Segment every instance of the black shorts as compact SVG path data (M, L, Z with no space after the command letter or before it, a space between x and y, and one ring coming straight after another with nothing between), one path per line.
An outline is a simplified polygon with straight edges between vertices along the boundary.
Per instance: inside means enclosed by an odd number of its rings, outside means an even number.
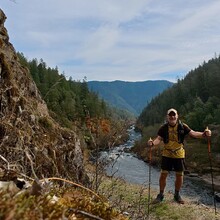
M161 168L162 170L171 171L182 172L184 171L184 158L172 158L164 157L163 155L162 159Z

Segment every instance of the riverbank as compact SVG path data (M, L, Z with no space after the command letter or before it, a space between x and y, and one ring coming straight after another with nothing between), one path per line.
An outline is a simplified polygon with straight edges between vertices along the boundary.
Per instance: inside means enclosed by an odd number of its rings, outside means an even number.
M198 176L198 178L200 178L203 182L204 180L204 182L208 187L212 188L212 181L211 174L208 175L207 173L206 175ZM215 191L219 193L220 191L220 175L214 175L213 178L214 187Z
M133 145L134 139L138 140L139 138L131 129L130 134L131 139L125 144L117 147L107 152L103 152L102 156L105 156L112 161L114 166L110 166L107 170L110 176L112 174L114 178L109 178L106 184L106 180L103 180L101 184L103 194L109 198L113 207L118 207L121 211L129 216L129 219L135 220L154 219L187 219L189 218L198 220L203 219L215 219L214 209L212 195L212 191L207 189L208 187L204 186L204 181L200 178L198 174L190 173L195 175L193 176L186 176L184 182L184 186L181 194L186 202L183 206L175 203L173 200L173 194L174 174L169 175L169 180L167 180L167 185L165 194L166 200L158 206L150 206L150 218L148 218L148 199L149 169L147 161L140 160L133 154L131 154L130 149ZM158 192L159 168L155 169L156 163L151 168L151 187L150 196L151 200L155 198ZM159 159L160 152L156 150L155 154ZM219 206L218 211L219 213Z
M202 140L194 140L188 139L185 149L186 153L186 161L187 171L189 177L196 177L202 180L208 187L212 187L211 171L213 174L213 178L216 192L220 192L220 167L219 169L220 161L220 157L219 153L216 153L216 147L213 143L213 151L211 159L212 159L212 168L210 168L210 159L208 155L207 148L207 144ZM146 141L141 140L136 142L133 148L131 148L131 152L135 153L139 159L143 160L147 163L149 163L149 149L145 146ZM159 167L161 162L161 156L163 145L151 148L151 164L155 167Z
M123 165L124 161L127 164L125 168L129 175L122 179L124 177L125 173L114 172L113 177L107 177L104 175L98 177L100 185L99 186L98 193L105 196L109 201L112 207L120 210L120 212L127 216L131 220L143 220L147 219L156 220L170 219L181 220L189 219L198 220L205 220L216 219L220 219L219 212L220 214L220 203L217 204L217 214L215 217L215 211L213 203L212 205L213 200L209 198L209 201L203 203L204 200L207 194L211 195L211 191L203 190L203 186L199 186L196 181L193 185L187 178L193 179L193 178L201 180L197 177L186 177L184 189L186 191L181 193L186 203L184 205L180 205L174 202L173 197L173 192L168 185L165 194L165 201L158 205L149 205L149 217L148 214L148 205L149 191L150 193L150 201L157 197L158 189L158 176L154 177L157 173L153 173L153 167L152 170L152 175L150 187L150 192L149 189L149 184L147 174L149 170L147 164L121 151L117 158L117 162L113 162L116 167L120 167L120 169L125 170ZM141 183L131 183L131 176L135 177L137 181L143 182ZM196 193L195 189L195 185L198 185L199 193ZM116 173L121 175L123 177L117 177ZM171 174L171 181L173 184L173 178ZM111 158L114 158L112 154L110 153ZM157 182L153 182L155 178ZM117 151L113 153L117 154ZM117 164L118 161L121 164ZM142 173L144 170L146 173ZM139 162L135 165L134 163ZM92 179L94 179L93 175Z

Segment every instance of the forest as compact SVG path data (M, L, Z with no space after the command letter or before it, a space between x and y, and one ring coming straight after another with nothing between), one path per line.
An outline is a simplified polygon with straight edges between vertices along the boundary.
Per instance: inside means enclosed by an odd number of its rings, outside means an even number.
M205 62L201 65L188 73L183 79L179 79L178 82L168 89L154 98L152 100L144 109L138 118L137 123L137 127L141 129L148 126L153 125L157 123L163 123L166 113L167 109L171 108L176 108L182 121L186 121L187 123L192 129L203 130L209 125L213 125L220 124L220 57Z
M92 149L96 146L104 148L123 142L126 138L126 129L134 119L127 111L117 109L107 104L104 100L99 98L98 94L89 90L85 77L82 82L74 80L71 78L67 79L64 73L60 75L58 68L54 68L48 67L46 63L41 58L39 62L37 59L28 60L23 53L16 52L21 64L28 69L32 78L36 84L41 94L41 96L46 103L51 115L61 126L73 129L77 128L78 132L84 136L84 139L90 148Z
M90 117L107 117L108 113L106 103L98 98L97 94L89 92L85 78L82 82L78 81L74 81L71 77L69 80L66 79L64 74L60 74L58 68L53 68L47 67L47 65L41 58L40 61L33 59L29 62L22 53L17 53L20 60L22 64L28 68L33 79L41 93L42 98L45 100L49 109L56 114L56 120L62 124L66 126L70 126L71 122L75 122L77 121L81 123L85 121L86 116L90 115Z
M42 60L33 59L30 61L21 53L17 53L21 63L28 68L32 77L35 82L53 117L57 121L62 125L70 128L76 125L82 130L83 127L92 128L93 132L101 125L103 131L111 127L123 131L122 127L126 121L129 123L135 119L125 111L114 109L108 105L105 101L99 98L98 94L89 90L85 77L82 82L73 80L72 78L66 79L65 74L59 74L58 68L51 68ZM136 122L136 127L142 131L147 127L157 124L161 124L164 122L167 109L172 107L178 110L180 119L188 124L192 129L203 130L210 125L220 125L220 57L216 57L190 71L183 79L179 79L174 85L152 99L150 103L143 109ZM112 131L108 133L109 138L115 131ZM120 125L115 126L115 123L121 121ZM105 145L104 142L100 143Z

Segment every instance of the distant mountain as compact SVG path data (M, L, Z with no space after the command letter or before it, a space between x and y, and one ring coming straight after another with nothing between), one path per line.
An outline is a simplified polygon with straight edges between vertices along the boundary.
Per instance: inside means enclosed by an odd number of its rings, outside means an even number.
M134 114L139 115L144 108L150 102L153 97L157 96L157 95L173 85L173 83L165 80L146 81L136 82L129 82L116 80L111 82L105 81L89 81L88 84L90 91L96 92L103 99L110 104L116 107L121 109L125 109Z

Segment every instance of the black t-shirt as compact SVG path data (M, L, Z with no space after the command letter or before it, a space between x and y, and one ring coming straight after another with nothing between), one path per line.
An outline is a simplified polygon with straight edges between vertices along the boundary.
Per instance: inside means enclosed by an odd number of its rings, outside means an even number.
M163 125L162 125L158 131L158 136L162 137L164 139L165 138L167 134L166 135L167 130L166 125L167 127L167 123ZM182 122L184 132L184 136L186 136L191 130L189 126L187 124L183 123ZM168 126L170 126L169 124Z

